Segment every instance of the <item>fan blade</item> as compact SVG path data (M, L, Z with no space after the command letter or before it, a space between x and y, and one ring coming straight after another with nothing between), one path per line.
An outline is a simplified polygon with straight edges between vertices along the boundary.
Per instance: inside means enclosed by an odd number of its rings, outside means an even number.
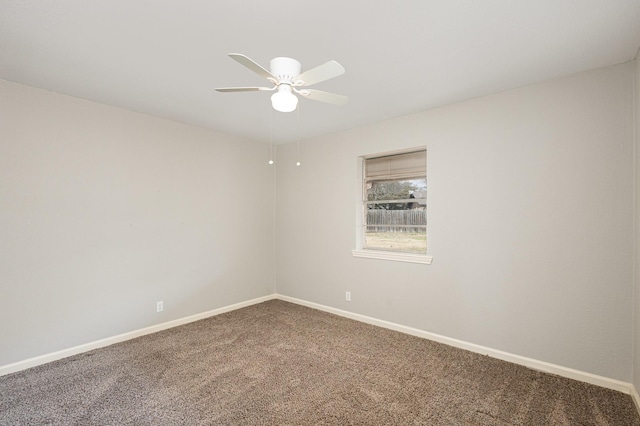
M304 72L294 79L294 85L299 86L309 86L336 77L345 73L345 69L337 61L331 61Z
M276 88L258 87L227 87L223 88L215 88L216 91L221 92L234 92L255 91L270 91L275 89Z
M347 96L311 89L303 89L296 92L309 99L332 104L338 105L342 105L346 104L350 100Z
M244 55L235 53L230 53L229 55L230 57L251 70L257 74L277 84L277 79L267 70L260 65Z

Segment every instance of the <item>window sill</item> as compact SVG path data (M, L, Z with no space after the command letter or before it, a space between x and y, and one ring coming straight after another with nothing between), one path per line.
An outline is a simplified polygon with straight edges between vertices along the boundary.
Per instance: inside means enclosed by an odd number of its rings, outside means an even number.
M433 257L428 255L391 252L386 251L354 249L351 254L355 257L388 260L424 264L431 264Z

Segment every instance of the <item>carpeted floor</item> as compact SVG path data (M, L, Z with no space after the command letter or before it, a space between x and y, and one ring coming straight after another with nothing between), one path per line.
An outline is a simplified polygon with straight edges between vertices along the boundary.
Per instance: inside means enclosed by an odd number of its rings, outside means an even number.
M630 397L625 394L535 371L517 365L278 300L274 300L68 358L0 378L0 425L72 424L77 425L498 425L640 425L640 418Z

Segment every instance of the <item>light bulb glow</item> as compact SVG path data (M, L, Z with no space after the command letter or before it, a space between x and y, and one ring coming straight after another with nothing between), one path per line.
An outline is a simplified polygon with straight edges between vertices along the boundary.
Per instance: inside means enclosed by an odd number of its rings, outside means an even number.
M274 161L273 160L269 160L268 163L270 165L274 164Z
M272 105L274 109L280 112L291 112L295 110L297 106L298 102L298 98L293 94L291 86L287 84L281 84L278 89L271 97Z
M296 161L296 166L300 166L301 164L302 163L298 161L297 163Z

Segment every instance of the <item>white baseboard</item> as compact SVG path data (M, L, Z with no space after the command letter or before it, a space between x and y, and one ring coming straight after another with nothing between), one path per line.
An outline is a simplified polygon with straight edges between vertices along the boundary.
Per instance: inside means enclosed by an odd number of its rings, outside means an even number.
M532 369L592 384L631 395L640 410L640 399L633 385L629 383L569 368L550 363L529 358L459 340L418 329L362 315L278 294L276 298L285 301L320 310L355 320L438 342L513 363L525 366Z
M0 367L0 376L23 370L63 358L103 347L199 320L270 300L277 299L316 309L359 321L423 338L528 367L536 370L561 376L629 394L634 401L640 413L640 398L633 384L529 358L459 340L418 329L319 304L274 293L274 294L227 306L175 320L114 336L6 365Z
M135 338L199 320L242 308L276 298L275 294L265 296L193 315L144 328L102 339L51 353L31 358L21 361L5 365L0 367L0 376L23 370L60 359Z

